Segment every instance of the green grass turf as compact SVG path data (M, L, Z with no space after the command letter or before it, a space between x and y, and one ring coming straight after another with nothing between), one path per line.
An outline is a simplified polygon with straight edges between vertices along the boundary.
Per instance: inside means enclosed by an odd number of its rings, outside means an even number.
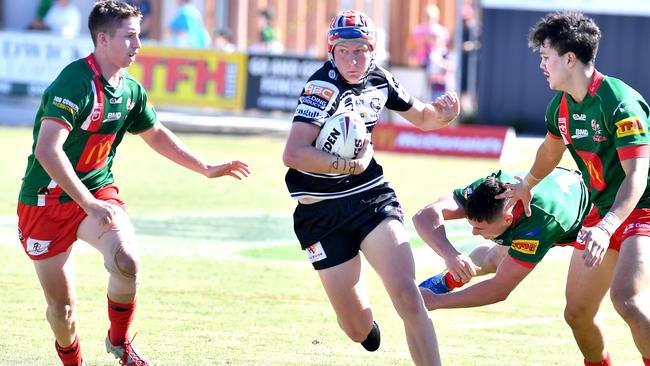
M317 278L298 247L291 231L291 212L294 205L286 193L281 155L284 141L278 137L198 135L181 135L181 139L202 156L217 161L238 158L249 163L254 175L241 182L228 178L209 180L176 166L151 152L138 137L127 137L118 152L114 174L142 242L143 270L136 320L133 327L140 349L159 365L410 365L402 325L376 275L366 266L366 278L374 315L382 328L382 346L378 352L370 354L344 337ZM562 317L567 260L549 260L541 264L505 302L482 308L432 311L444 365L581 365L581 356ZM0 181L0 291L0 307L6 315L0 318L0 365L56 365L52 336L44 316L45 302L32 266L15 239L15 199L31 142L31 131L23 128L0 128L0 152L4 156ZM399 195L408 218L427 202L501 166L495 161L378 153L378 158ZM116 361L103 352L103 342L108 325L105 298L106 275L100 256L83 243L76 245L79 333L89 365L116 365ZM627 329L606 300L601 314L608 331L607 338L616 365L637 365L641 362ZM443 269L431 250L414 238L418 279ZM535 149L523 149L521 162L501 167L510 171L522 171L528 168ZM463 223L453 225L455 242L470 243L474 240L463 232Z

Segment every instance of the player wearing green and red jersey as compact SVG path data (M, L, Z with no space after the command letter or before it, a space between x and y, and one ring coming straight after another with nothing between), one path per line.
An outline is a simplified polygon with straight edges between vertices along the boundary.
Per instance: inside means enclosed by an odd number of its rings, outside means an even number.
M595 69L595 59L601 34L594 21L580 13L565 12L546 15L532 28L529 37L529 45L540 52L541 60L540 67L547 78L550 88L559 92L549 105L546 116L548 133L538 151L530 171L521 181L499 197L511 197L513 202L522 200L527 213L530 213L531 189L555 167L567 148L585 177L595 209L586 217L577 240L584 245L584 250L573 254L567 294L578 299L568 298L565 317L570 326L587 365L611 365L609 354L606 350L602 327L594 318L608 289L614 307L630 328L634 342L642 355L645 365L650 365L650 290L647 283L650 276L650 191L648 186L650 159L650 138L648 134L649 107L639 93L615 78L605 76Z
M44 92L34 127L34 146L38 145L40 128L43 123L56 122L70 132L62 147L76 175L86 188L92 192L114 182L111 168L117 147L122 140L126 132L137 134L153 127L156 122L156 113L147 100L147 95L142 86L124 70L118 88L106 83L100 72L94 53L85 58L75 61L65 67L51 85ZM73 200L53 181L33 152L28 158L28 162L19 197L19 202L33 206L55 205Z
M587 188L578 172L557 168L538 187L531 203L531 216L523 215L523 206L519 204L504 211L507 199L495 199L496 195L505 191L507 184L516 182L516 177L498 170L485 178L479 179L464 188L454 190L452 194L443 196L420 210L413 218L417 232L430 247L445 260L448 269L441 275L434 276L420 285L427 309L454 308L482 306L504 300L544 257L553 246L576 246L575 240L584 219L591 207ZM444 227L445 221L466 218L472 227L472 233L494 242L496 246L479 246L467 256L460 253L447 238ZM452 289L461 286L475 276L496 272L495 276L463 290L446 294Z
M141 44L139 39L141 15L138 10L117 0L105 0L96 2L89 16L88 25L95 47L92 54L67 66L44 93L34 127L34 143L20 192L17 211L20 240L26 253L32 260L47 301L47 319L56 338L55 347L63 365L82 365L83 361L76 331L76 290L74 284L74 261L70 260L72 245L77 239L86 241L103 255L105 267L109 274L107 297L110 326L105 343L107 351L113 354L123 366L150 364L132 345L127 333L134 316L140 262L135 234L113 180L111 169L116 150L126 132L137 134L155 151L182 166L210 178L228 175L238 179L249 174L248 166L240 161L212 165L204 163L179 141L173 133L160 124L143 88L124 70L134 61Z

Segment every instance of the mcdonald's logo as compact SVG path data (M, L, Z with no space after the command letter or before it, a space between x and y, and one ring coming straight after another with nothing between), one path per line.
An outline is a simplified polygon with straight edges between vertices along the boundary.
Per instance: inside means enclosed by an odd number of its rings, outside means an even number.
M585 167L589 176L589 186L599 191L603 191L607 186L607 185L604 179L604 173L602 161L596 153L579 150L576 150L576 152L582 159L585 165Z
M87 172L93 170L102 168L106 166L106 160L111 150L115 137L115 135L99 134L95 134L90 136L75 168L77 172Z

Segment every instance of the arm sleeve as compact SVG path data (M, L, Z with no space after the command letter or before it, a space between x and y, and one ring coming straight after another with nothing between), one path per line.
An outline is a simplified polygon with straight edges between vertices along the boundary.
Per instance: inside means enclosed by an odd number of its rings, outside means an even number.
M149 100L146 92L143 87L139 85L139 94L137 99L129 116L133 116L133 120L129 125L127 129L130 133L136 134L144 131L152 127L157 122L157 117L155 109Z
M548 105L546 110L545 117L545 121L547 132L550 136L558 139L562 138L558 125L558 118L559 106L562 95L561 92L554 97Z
M513 258L521 262L529 263L533 266L541 261L555 242L557 237L562 234L564 230L555 219L545 213L533 208L533 213L529 219L531 223L521 227L513 235L508 254ZM534 220L540 216L545 218L541 220Z
M57 120L67 125L70 130L83 122L82 117L89 100L93 98L93 94L90 85L84 85L81 79L75 78L64 78L58 77L47 89L42 98L43 113L40 120L47 119L52 119Z
M387 81L388 89L388 94L386 103L386 107L392 110L399 111L406 111L410 109L413 105L414 99L397 79L389 72L387 70L381 69L384 73L386 77Z
M620 160L624 160L633 158L646 157L650 156L650 141L648 133L648 107L642 100L632 99L626 99L619 103L612 115L612 123L606 124L606 128L610 129Z
M332 83L312 77L305 85L299 98L297 106L294 115L293 122L305 122L314 124L321 127L325 122L333 113L336 109L340 92L337 86Z

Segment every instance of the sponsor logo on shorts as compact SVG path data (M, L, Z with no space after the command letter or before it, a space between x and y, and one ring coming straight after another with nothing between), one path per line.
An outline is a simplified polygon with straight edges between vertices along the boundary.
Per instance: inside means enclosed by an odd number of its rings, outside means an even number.
M616 136L619 138L627 136L634 135L643 134L644 130L643 125L638 116L633 116L628 118L627 118L617 122L615 124L617 127Z
M20 242L23 242L24 238L22 231L19 226L18 228L18 237Z
M624 230L623 235L626 235L630 232L637 232L635 233L644 232L650 232L650 224L646 223L631 223L627 224Z
M327 258L327 256L320 242L318 242L306 248L307 257L311 263L317 262L319 261Z
M538 240L513 240L512 243L511 248L516 251L526 254L535 254L538 248L539 242Z
M33 256L37 256L42 255L48 252L51 241L41 240L30 238L27 239L26 245L26 249L27 253Z

